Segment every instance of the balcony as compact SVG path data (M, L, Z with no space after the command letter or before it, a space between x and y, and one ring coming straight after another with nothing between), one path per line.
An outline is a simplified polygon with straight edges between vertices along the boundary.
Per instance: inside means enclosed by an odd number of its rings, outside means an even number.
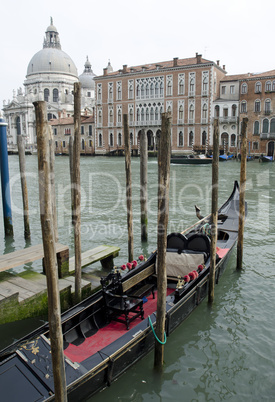
M264 112L264 116L265 115L267 116L271 114L271 110L265 110Z
M263 140L275 140L275 133L261 133L260 135L260 139Z
M177 125L178 124L179 125L183 125L184 123L184 119L178 119Z
M161 120L142 120L144 121L139 121L135 122L135 124L137 127L141 127L156 126L161 126Z
M219 119L219 123L224 124L230 124L234 123L237 124L238 122L238 117L236 116L222 116L218 117L212 118L212 123L214 123L214 119L217 118Z
M190 97L194 97L195 95L195 91L189 91L188 96Z

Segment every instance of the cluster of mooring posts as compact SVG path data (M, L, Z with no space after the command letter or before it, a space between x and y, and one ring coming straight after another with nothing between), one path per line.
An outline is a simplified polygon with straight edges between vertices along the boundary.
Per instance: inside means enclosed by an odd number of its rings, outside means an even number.
M54 374L55 396L58 401L66 401L66 382L64 365L63 342L61 323L61 312L58 285L58 275L56 253L56 246L58 239L55 198L53 141L47 121L46 106L44 101L34 102L36 116L39 183L40 213L44 256L44 263L47 281L48 301L48 314ZM159 369L163 368L165 336L165 310L167 281L166 276L166 246L169 204L170 159L171 149L171 117L170 113L163 113L162 118L162 128L158 150L158 219L157 238L158 260L158 279L157 286L158 290L155 353L154 366ZM80 185L80 83L74 83L74 138L70 138L69 146L71 187L72 219L74 230L75 255L74 259L75 269L75 301L81 301L81 241L80 230L81 226L80 207L81 194ZM213 304L214 298L218 208L219 122L216 118L214 124L212 177L211 238L211 252L208 302ZM0 142L2 198L5 229L5 236L13 236L9 180L6 126L4 120L0 118ZM248 118L242 120L241 137L241 162L240 185L239 218L239 232L237 248L237 268L242 268L243 252L243 240L245 213L245 196L247 147L246 132ZM123 114L123 122L125 149L126 189L127 209L128 244L128 255L129 261L133 261L133 226L130 139L127 114ZM143 129L140 136L140 194L141 216L141 241L147 241L148 227L147 204L148 200L147 187L147 165L148 161L147 142L147 137ZM18 136L19 161L24 211L24 235L26 239L30 238L30 231L28 215L28 197L25 173L25 159L24 143L22 137Z

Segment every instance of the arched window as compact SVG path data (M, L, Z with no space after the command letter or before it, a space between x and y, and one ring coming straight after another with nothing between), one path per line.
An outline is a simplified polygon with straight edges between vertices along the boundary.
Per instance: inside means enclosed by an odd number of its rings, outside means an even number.
M118 146L121 147L122 145L122 135L120 132L118 135Z
M215 107L215 118L219 118L220 107L217 105Z
M236 104L233 104L232 107L232 117L236 117L236 112L237 108Z
M261 105L260 100L256 99L258 100L255 100L254 109L254 111L259 113L261 110Z
M252 145L252 150L258 150L259 148L259 143L257 142L253 142Z
M184 118L184 113L183 115L184 112L183 105L180 105L179 110L179 120L183 120Z
M245 83L244 82L241 86L241 92L242 94L246 94L247 92L247 84Z
M150 112L150 120L153 121L154 119L154 111L153 107L151 107Z
M168 114L169 113L172 113L171 105L169 105L167 109Z
M160 85L160 97L163 97L164 93L163 82L161 82Z
M131 131L130 136L130 144L132 147L133 143L133 134Z
M109 144L112 148L114 144L113 136L113 133L110 133L109 140Z
M262 87L261 82L257 81L259 82L256 82L255 87L255 93L261 93Z
M270 124L270 133L275 133L275 118L272 118Z
M98 115L98 123L101 124L102 124L102 110L99 110Z
M194 106L192 103L189 107L189 123L193 123L194 121Z
M160 84L156 83L155 88L155 97L158 97L159 95L159 85Z
M122 121L122 112L120 108L118 111L117 120L118 118L118 123L121 123Z
M149 98L149 83L147 83L146 86L146 98Z
M207 118L207 104L205 104L203 105L202 114L202 118L204 123L206 122Z
M155 84L151 83L150 90L150 96L151 98L154 97L154 85Z
M109 111L109 123L113 123L113 111L111 108Z
M155 112L155 120L158 120L159 118L159 114L158 107L156 107Z
M202 134L202 145L205 146L206 145L207 135L206 131L204 130Z
M172 95L172 83L170 80L167 84L167 95Z
M190 131L189 134L188 138L189 144L187 145L192 146L194 141L194 136L193 131Z
M260 134L259 133L259 121L255 121L254 124L254 130L253 134L256 135Z
M99 133L98 140L98 146L101 147L102 147L102 135L103 134Z
M270 92L271 90L271 81L267 81L265 85L265 90L266 92Z
M268 133L269 131L269 121L268 119L264 119L263 122L263 133Z
M16 119L16 129L17 135L21 135L21 125L20 118L19 115Z
M141 111L141 120L143 123L144 119L144 114L145 116L144 112L144 108L142 108Z
M139 123L140 119L140 109L137 109L137 120Z
M235 147L236 145L236 136L237 135L233 134L231 136L231 147Z
M58 97L59 93L57 88L56 88L54 89L53 90L53 102L58 102Z
M149 109L147 106L146 111L146 121L149 121Z
M189 86L189 93L191 96L194 95L195 87L195 80L192 76L190 79Z
M129 99L132 99L133 97L133 85L131 82L129 85Z
M137 95L137 98L140 98L140 86L138 83L136 91Z
M85 151L85 141L86 140L82 139L81 143L82 147L81 145L83 151L84 149Z
M247 111L247 105L246 101L242 101L241 104L241 113L246 113Z
M264 109L265 114L268 114L268 116L271 112L271 103L270 99L266 99L265 102L265 111Z
M134 119L133 113L133 109L131 108L129 112L129 121L132 123Z
M49 100L49 89L45 88L44 91L44 101L48 102Z
M275 81L273 81L272 84L272 90L274 93L275 89Z
M144 90L144 84L142 84L141 87L141 98L144 98L145 91Z
M184 140L183 133L181 130L179 133L178 143L181 148L184 144Z

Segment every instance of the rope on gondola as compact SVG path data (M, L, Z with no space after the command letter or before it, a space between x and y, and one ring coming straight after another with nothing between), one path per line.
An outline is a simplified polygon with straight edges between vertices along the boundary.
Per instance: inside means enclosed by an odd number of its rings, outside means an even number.
M161 344L164 344L162 345L166 344L166 340L167 340L165 331L164 334L164 340L163 342L159 340L157 336L153 327L153 326L150 316L148 317L151 328L156 340Z

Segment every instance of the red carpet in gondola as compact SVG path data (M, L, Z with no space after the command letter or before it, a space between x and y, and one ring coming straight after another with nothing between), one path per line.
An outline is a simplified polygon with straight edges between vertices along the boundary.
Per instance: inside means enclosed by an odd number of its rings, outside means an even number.
M69 358L71 361L80 363L82 361L91 356L113 342L121 336L127 331L125 324L118 322L113 321L105 327L98 330L96 334L86 339L80 346L76 346L70 343L68 347L64 352L65 356ZM152 314L157 308L157 292L155 292L155 300L151 295L147 297L147 301L144 305L144 316L146 317ZM141 321L139 317L130 324L130 329L134 327ZM167 296L173 292L173 289L167 289Z

